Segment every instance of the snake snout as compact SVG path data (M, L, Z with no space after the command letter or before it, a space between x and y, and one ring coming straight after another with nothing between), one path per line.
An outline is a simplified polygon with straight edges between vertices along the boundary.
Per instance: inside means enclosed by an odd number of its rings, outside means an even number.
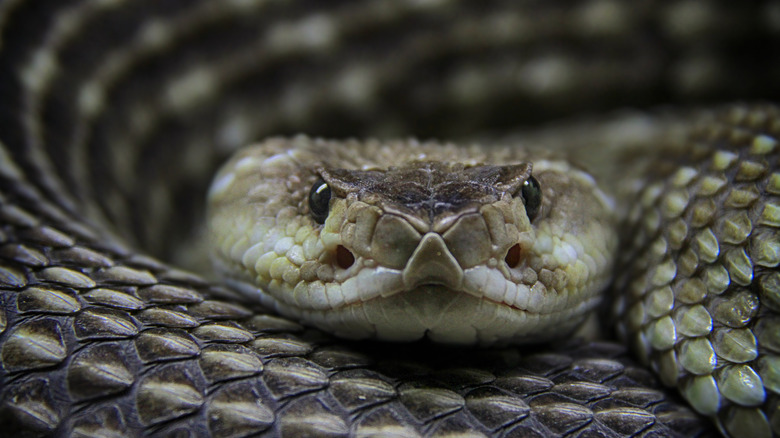
M457 260L450 251L441 235L435 232L427 232L422 238L403 271L402 275L404 286L409 290L425 285L435 284L444 286L450 289L457 290L462 289L463 272Z

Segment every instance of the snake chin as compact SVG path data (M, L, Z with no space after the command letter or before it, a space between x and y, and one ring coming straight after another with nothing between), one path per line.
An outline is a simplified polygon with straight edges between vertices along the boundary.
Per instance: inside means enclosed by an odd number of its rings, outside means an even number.
M388 296L380 296L327 310L297 308L278 299L249 283L232 282L231 286L241 291L247 296L253 296L266 306L283 315L293 318L342 338L354 340L373 339L390 342L410 342L425 339L438 343L456 345L498 346L516 344L532 344L546 342L572 333L580 327L591 309L597 305L596 299L550 314L535 313L501 302L434 284L421 285L413 289L401 291Z

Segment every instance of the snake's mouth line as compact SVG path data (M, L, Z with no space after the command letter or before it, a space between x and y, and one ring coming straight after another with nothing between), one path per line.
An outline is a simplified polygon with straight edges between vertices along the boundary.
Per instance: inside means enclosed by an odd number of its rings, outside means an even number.
M342 306L332 309L337 310L340 308L347 308L351 306L361 306L369 303L407 294L413 294L424 290L433 288L441 290L454 296L463 295L473 297L490 304L511 309L533 315L543 315L546 313L538 312L533 312L527 309L516 306L506 302L493 300L486 296L471 293L467 290L454 290L437 283L430 283L420 285L412 289L405 289L397 291L393 293L378 295L365 300L360 300L352 302L346 303ZM322 310L320 309L304 309L307 310Z
M421 285L412 289L400 289L392 292L376 295L366 299L359 299L355 301L346 302L339 306L328 309L309 307L299 307L288 301L276 296L276 295L263 289L248 281L242 280L234 279L228 281L229 286L249 296L255 296L259 298L261 303L269 307L274 308L277 303L289 306L300 311L324 311L331 310L336 311L340 309L357 308L370 303L432 289L442 290L452 295L453 297L462 295L472 297L489 304L532 315L552 315L570 310L569 306L554 312L542 313L544 312L535 312L501 301L494 300L484 295L471 293L467 290L455 290L433 283Z
M380 296L330 309L319 309L313 310L287 307L281 302L274 308L283 314L304 318L309 324L347 339L366 339L371 338L393 342L406 342L429 338L436 342L463 345L505 345L520 341L530 343L551 339L552 328L570 333L578 328L598 302L597 298L587 298L573 306L557 307L551 313L536 313L481 296L475 296L464 291L455 291L437 284L430 284L415 289L400 291L385 297ZM463 330L473 335L465 336Z
M470 297L493 306L507 309L528 315L539 316L555 315L569 312L578 307L583 307L581 302L574 306L565 306L550 312L537 312L502 301L492 299L486 295L472 292L466 289L455 290L440 284L434 283L423 284L411 289L401 289L372 296L366 299L359 299L355 301L345 302L339 306L332 307L328 309L311 307L300 307L248 282L231 282L232 286L244 291L251 289L254 295L261 295L261 301L267 305L277 303L292 307L298 311L307 312L338 311L353 308L359 308L368 304L401 297L407 297L433 290L441 291L451 295L454 299L460 296ZM587 301L587 308L593 307L592 299Z

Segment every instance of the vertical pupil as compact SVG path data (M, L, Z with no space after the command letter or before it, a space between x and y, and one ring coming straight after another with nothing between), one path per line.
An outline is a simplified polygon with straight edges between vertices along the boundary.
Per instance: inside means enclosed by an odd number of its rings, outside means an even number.
M521 190L521 194L529 220L533 220L538 213L541 205L541 199L542 195L539 183L533 176L530 176L524 183Z
M313 219L318 223L323 224L328 215L329 207L329 203L331 196L331 190L328 184L324 180L320 179L313 185L309 195L309 201L310 213Z

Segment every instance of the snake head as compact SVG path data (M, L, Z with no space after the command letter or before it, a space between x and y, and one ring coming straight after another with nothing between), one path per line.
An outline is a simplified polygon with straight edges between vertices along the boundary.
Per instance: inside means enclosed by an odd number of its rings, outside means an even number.
M215 265L230 283L279 312L344 337L407 341L426 337L439 342L465 344L540 342L572 332L598 302L609 277L616 240L610 203L588 175L560 161L530 160L518 151L486 153L483 149L411 142L382 143L337 143L298 138L291 140L272 140L240 152L218 175L210 193L210 227Z

